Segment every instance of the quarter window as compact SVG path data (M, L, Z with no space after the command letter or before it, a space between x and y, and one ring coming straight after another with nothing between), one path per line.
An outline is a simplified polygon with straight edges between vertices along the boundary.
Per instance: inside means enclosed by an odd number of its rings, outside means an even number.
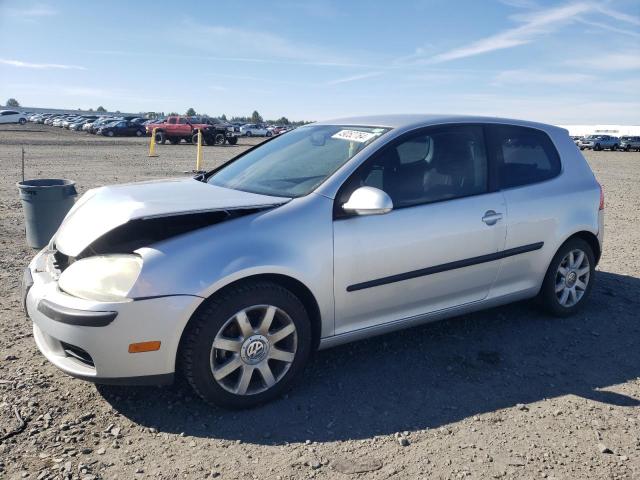
M542 131L525 127L502 125L489 125L488 130L492 148L492 155L496 163L497 188L510 188L540 182L557 176L561 169L559 156L549 137Z
M452 126L429 129L404 139L398 143L386 147L365 163L352 177L341 193L339 201L343 204L355 189L361 186L372 186L385 191L391 198L395 208L399 208L474 195L487 192L487 161L482 126Z

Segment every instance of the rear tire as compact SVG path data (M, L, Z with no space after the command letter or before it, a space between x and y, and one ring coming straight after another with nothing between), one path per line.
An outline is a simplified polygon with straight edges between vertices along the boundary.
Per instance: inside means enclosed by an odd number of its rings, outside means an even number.
M227 142L231 145L236 145L238 141L238 138L235 136L231 137L229 137L227 138Z
M26 123L26 119L24 118L20 118L19 120L19 124L21 125L25 125Z
M245 136L249 137L253 136L252 135L251 131L247 131L245 134Z
M250 408L276 398L290 388L303 371L311 350L311 330L308 315L302 303L292 292L277 284L264 281L252 281L229 289L208 299L194 315L185 331L180 348L180 365L185 377L195 392L205 401L211 404L232 409ZM273 320L267 321L269 310Z
M558 317L568 317L582 308L588 299L595 279L595 257L591 246L584 240L580 238L572 238L563 244L553 258L546 273L541 290L538 295L538 299L542 306L551 314Z
M214 136L214 145L219 146L224 145L225 141L225 137L224 134L220 133L216 133Z

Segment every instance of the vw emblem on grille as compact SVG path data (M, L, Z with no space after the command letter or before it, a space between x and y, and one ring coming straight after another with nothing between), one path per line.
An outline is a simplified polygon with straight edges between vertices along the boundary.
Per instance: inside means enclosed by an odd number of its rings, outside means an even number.
M244 342L241 349L241 357L244 362L250 364L256 364L262 361L267 355L269 348L269 343L266 337L259 335L253 335Z

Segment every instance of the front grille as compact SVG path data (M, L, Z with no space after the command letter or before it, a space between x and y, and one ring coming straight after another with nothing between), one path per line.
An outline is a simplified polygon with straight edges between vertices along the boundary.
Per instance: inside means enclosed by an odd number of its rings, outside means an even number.
M64 342L60 342L64 351L67 356L75 358L84 364L94 368L94 363L92 357L84 350L80 348L73 345L68 344Z

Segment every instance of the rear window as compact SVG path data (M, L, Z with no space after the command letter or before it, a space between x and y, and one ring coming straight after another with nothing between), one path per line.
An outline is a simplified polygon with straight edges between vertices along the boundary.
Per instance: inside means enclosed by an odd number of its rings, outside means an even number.
M492 155L496 162L496 168L498 188L510 188L540 182L555 177L560 173L561 167L559 155L549 137L543 131L525 127L502 125L490 125L488 129L492 151Z

